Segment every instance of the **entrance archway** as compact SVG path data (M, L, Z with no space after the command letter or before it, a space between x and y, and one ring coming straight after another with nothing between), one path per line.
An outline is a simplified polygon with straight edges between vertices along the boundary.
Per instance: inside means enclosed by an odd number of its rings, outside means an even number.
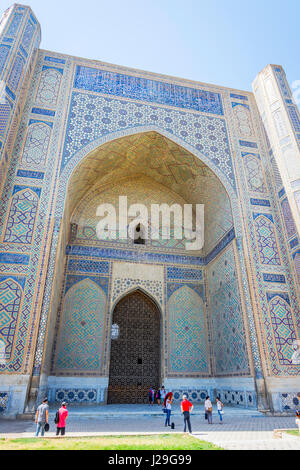
M129 294L118 302L114 310L112 319L113 331L111 342L108 397L107 403L111 404L116 403L146 403L148 391L151 385L155 390L159 386L160 378L160 311L153 301L145 294L138 291Z

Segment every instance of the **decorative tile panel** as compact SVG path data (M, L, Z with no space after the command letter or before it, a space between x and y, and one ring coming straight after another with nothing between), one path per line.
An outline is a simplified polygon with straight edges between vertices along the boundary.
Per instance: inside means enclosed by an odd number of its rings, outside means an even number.
M0 414L2 414L6 412L8 408L9 398L9 392L0 392Z
M273 220L271 215L265 214L259 214L255 213L253 216L255 223L256 233L260 256L262 264L269 265L279 265L281 264L276 237L275 233Z
M56 370L61 372L64 371L73 371L78 373L80 371L91 372L100 371L102 364L102 358L101 347L103 339L105 315L106 309L106 295L102 289L89 279L84 279L72 287L66 294L64 302L63 312L58 342L58 349L56 359Z
M214 373L218 376L227 375L248 375L250 372L248 358L248 351L246 341L246 335L241 304L233 248L234 247L230 246L218 258L209 265L207 273L207 282L209 309L211 322L213 354L215 365L215 369Z
M81 66L77 66L74 88L81 89L106 94L118 96L126 96L129 98L183 108L193 109L198 111L222 115L223 113L221 97L218 93L210 92L168 83L112 72Z
M11 206L7 222L4 238L4 242L13 243L30 244L32 241L38 205L38 195L30 189L26 188L15 194L14 195L11 202Z
M0 337L1 347L4 342L4 348L1 348L0 353L0 370L4 368L7 360L9 360L11 355L15 337L15 333L17 326L18 318L22 297L22 290L19 284L14 279L3 279L0 275L0 309L1 313L0 322Z
M207 340L207 328L205 320L204 306L203 301L199 295L197 295L195 291L189 287L183 286L176 290L171 296L168 301L168 320L169 352L169 373L185 373L183 374L203 373L204 375L209 373L209 354Z
M264 178L261 164L259 156L255 154L249 153L242 153L244 167L249 190L254 192L261 193L266 193L267 191Z
M55 402L61 402L65 401L68 403L97 403L97 389L88 389L80 388L78 389L57 389L55 392Z
M297 338L292 316L289 297L287 293L269 293L267 294L269 305L269 309L273 331L276 343L277 352L280 364L288 365L292 365L292 356L294 352L293 345Z
M62 71L52 67L45 67L41 75L40 80L39 86L36 97L37 102L44 106L56 106L57 98L60 87L62 76Z

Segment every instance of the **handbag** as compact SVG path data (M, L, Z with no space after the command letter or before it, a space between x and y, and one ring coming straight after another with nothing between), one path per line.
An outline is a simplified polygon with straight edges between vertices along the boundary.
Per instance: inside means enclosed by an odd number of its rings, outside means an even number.
M59 423L59 411L60 410L56 411L55 418L54 419L54 423L57 424Z
M48 432L50 428L49 423L46 423L44 427L45 432Z
M167 413L167 408L163 408L163 413Z

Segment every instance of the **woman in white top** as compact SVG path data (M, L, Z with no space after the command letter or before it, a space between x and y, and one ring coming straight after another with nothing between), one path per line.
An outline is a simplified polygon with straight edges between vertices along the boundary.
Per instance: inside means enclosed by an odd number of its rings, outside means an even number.
M217 408L220 420L220 424L223 424L223 404L219 398L218 397L216 398Z
M207 415L208 423L208 424L212 424L212 404L210 400L209 396L207 396L205 402L204 406L206 415Z
M171 392L166 398L165 403L166 413L166 417L165 426L171 426L170 421L170 419L172 407L173 394Z
M300 433L300 410L296 410L296 417L295 422L299 429L299 435Z

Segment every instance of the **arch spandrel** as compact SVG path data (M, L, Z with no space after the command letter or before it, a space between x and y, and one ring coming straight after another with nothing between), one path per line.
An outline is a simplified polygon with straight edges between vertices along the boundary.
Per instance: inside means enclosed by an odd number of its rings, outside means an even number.
M107 144L125 139L129 137L151 133L157 134L183 149L184 152L195 158L213 172L224 188L230 199L232 206L233 212L236 212L233 207L237 207L237 197L234 179L229 179L214 162L194 147L176 136L162 129L155 126L142 126L140 127L127 129L106 135L95 140L87 145L73 156L66 165L61 172L56 211L57 216L61 216L64 205L64 200L68 191L72 190L77 173L81 181L86 185L90 184L89 177L83 177L80 170L83 162L89 158L94 159L98 149ZM86 193L83 186L79 194L77 190L78 200Z
M221 240L233 227L233 217L239 218L239 211L235 210L236 202L236 196L233 189L228 194L228 189L209 166L188 150L162 134L155 131L134 134L118 139L114 139L90 152L74 169L69 179L67 197L64 205L68 208L68 217L76 211L80 201L85 201L93 191L103 193L110 190L112 186L120 185L120 196L122 192L122 185L126 179L147 178L154 184L164 186L168 192L172 192L188 204L203 204L205 211L205 222L210 232L215 234L212 238L206 236L207 240L213 239L209 250L213 249L213 244ZM63 173L75 162L71 160ZM134 202L143 202L143 197ZM65 191L67 185L61 182L61 188L63 184ZM223 222L216 224L217 219ZM237 223L238 231L241 224ZM95 229L90 232L95 234Z

